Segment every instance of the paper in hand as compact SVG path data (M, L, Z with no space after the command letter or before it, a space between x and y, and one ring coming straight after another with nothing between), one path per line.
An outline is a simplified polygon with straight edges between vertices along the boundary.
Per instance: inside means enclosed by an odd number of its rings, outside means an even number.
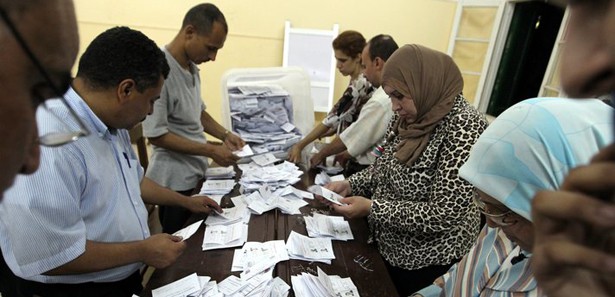
M340 195L330 190L318 185L313 185L309 187L306 189L310 192L321 196L327 200L335 204L340 205L346 205L338 201L343 198L345 198Z

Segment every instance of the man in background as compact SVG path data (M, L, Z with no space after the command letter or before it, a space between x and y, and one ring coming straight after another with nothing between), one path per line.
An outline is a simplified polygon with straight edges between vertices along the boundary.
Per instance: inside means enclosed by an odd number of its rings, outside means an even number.
M330 143L323 147L309 162L314 166L321 163L330 155L336 155L336 159L345 169L345 175L349 176L363 169L373 163L376 157L373 152L374 148L378 150L377 146L384 138L386 130L393 113L390 100L381 87L381 73L386 61L398 47L392 36L381 34L372 38L366 45L361 54L363 72L366 78L376 89L369 100L365 103L357 120L352 124Z
M540 192L533 201L533 215L536 236L532 259L536 278L540 286L548 296L555 297L582 296L614 296L615 292L615 143L603 150L594 157L590 164L575 169L568 175L559 191ZM569 1L569 15L566 39L561 66L561 79L564 90L570 97L597 97L611 92L615 94L615 0L602 1ZM568 1L558 0L548 1L563 6Z
M154 111L143 124L144 134L154 146L146 176L163 186L185 195L191 194L199 182L204 176L208 162L207 157L212 158L218 165L225 166L234 164L239 158L231 153L244 146L243 140L217 123L206 110L201 95L201 83L198 65L210 61L215 61L217 53L224 45L228 32L228 28L224 15L214 4L204 3L191 8L184 17L181 30L170 43L162 49L170 67L170 72L162 90L160 99L155 104ZM164 232L172 233L183 227L191 212L181 208L162 206L159 209L160 221ZM208 144L203 131L223 141L224 145Z

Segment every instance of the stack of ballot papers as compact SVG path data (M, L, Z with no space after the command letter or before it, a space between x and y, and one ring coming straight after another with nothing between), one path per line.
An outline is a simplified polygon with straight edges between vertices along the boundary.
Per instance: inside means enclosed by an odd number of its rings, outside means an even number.
M211 278L207 276L198 276L194 273L183 278L159 288L152 290L152 296L155 297L224 297L223 293L219 292L217 282L215 281L210 281Z
M208 167L205 173L205 176L207 180L231 179L235 176L235 172L233 166L230 166L226 167Z
M238 166L242 171L242 175L239 182L241 186L242 193L248 193L259 189L261 186L266 185L274 189L282 188L296 183L300 181L300 178L303 173L296 165L290 162L285 161L276 165L272 164L261 166L253 162L248 164L239 164Z
M301 275L291 276L291 281L293 288L296 297L335 297L340 296L356 297L360 296L356 287L350 278L342 278L336 275L332 275L330 276L326 274L318 267L317 269L318 277L307 273L302 273Z
M287 91L277 85L263 85L253 86L235 86L228 89L230 109L233 131L239 134L241 138L251 145L253 150L257 153L285 151L291 146L300 140L301 136L301 132L293 124L293 110L291 97Z
M202 251L232 247L241 246L247 241L248 233L248 225L241 221L227 225L211 225L206 227L202 247Z
M348 222L342 216L330 216L314 213L312 217L308 216L304 217L306 224L306 228L309 236L314 238L319 237L330 238L334 240L341 240L345 241L354 239L353 235Z
M244 202L250 210L259 215L276 208L280 209L283 213L290 214L300 214L300 208L308 204L304 199L303 192L290 186L272 192L268 186L262 186L257 190L248 195L243 195L243 200Z
M311 238L292 231L291 232L286 243L286 247L290 258L300 260L322 262L322 263L331 264L331 260L336 258L333 251L332 243L330 238Z
M230 179L221 179L219 180L206 180L203 184L199 193L201 195L223 195L229 193L233 189L236 184L234 180Z

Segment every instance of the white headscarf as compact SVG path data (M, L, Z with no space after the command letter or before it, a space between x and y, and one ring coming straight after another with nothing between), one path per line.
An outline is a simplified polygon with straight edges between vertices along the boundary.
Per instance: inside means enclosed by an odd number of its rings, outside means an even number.
M534 98L523 101L502 112L484 132L473 147L469 159L459 170L460 176L482 191L496 199L516 213L531 221L530 207L534 194L540 190L553 190L558 189L570 169L588 163L593 155L605 146L613 142L613 109L599 100L593 99Z

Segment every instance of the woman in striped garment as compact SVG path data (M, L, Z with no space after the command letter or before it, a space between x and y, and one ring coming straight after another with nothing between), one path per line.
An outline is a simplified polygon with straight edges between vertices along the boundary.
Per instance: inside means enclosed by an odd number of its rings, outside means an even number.
M413 296L544 296L534 279L529 259L532 255L534 228L530 214L531 199L539 190L555 190L560 186L568 172L574 167L588 163L594 154L613 141L611 107L598 100L585 101L557 98L539 98L526 100L513 106L500 115L484 132L473 147L469 159L459 170L460 176L475 186L475 203L486 217L487 223L474 246L464 258L430 286L418 292Z

